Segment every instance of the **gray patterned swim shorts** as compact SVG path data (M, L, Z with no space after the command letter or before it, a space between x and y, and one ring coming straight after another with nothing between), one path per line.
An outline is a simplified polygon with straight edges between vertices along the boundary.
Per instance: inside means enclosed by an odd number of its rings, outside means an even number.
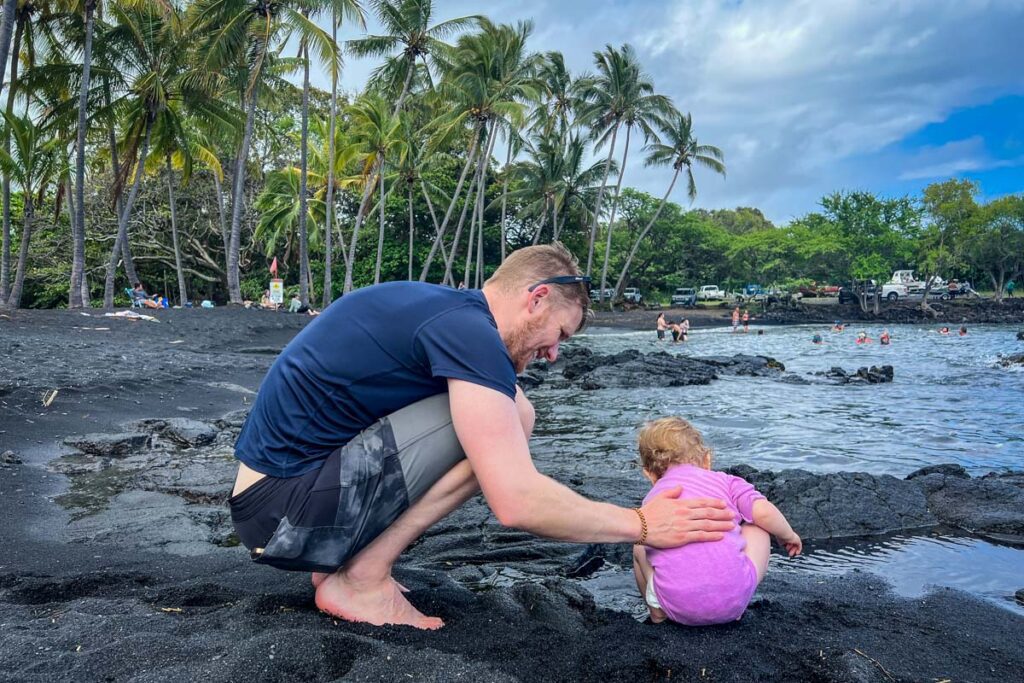
M250 550L253 561L288 570L333 572L390 526L404 511L465 456L452 425L447 393L429 397L379 420L329 456L321 469L286 480L267 476L229 500L233 522L241 540Z

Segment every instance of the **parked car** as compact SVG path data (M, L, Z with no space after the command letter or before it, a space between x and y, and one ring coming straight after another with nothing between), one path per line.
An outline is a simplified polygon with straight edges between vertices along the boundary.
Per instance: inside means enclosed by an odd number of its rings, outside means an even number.
M590 289L590 297L593 302L598 302L601 298L600 293L601 289L600 288ZM606 288L602 291L604 292L603 300L607 301L611 300L614 296L614 288Z
M643 297L638 288L632 287L628 287L624 289L622 297L624 301L638 305L643 303Z
M840 287L838 294L838 302L841 304L850 304L858 302L858 298L862 291L866 294L869 300L872 300L878 290L878 286L875 280L870 280L865 282L861 282L854 284L848 284Z
M716 285L706 285L701 287L697 295L697 300L725 300L727 297L727 293Z
M671 297L671 306L690 307L695 307L697 299L696 292L693 288L676 288Z

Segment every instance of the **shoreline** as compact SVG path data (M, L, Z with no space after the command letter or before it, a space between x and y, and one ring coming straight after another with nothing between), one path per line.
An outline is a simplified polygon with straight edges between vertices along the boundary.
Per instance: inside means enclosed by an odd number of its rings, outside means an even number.
M1010 680L1024 665L1024 617L963 592L940 588L915 599L898 597L882 579L851 573L829 576L771 571L740 623L702 629L642 624L623 612L602 608L565 569L565 557L579 556L585 547L543 540L498 525L479 496L429 532L403 558L398 573L414 604L447 620L439 633L341 623L316 612L307 574L281 572L249 563L245 550L208 531L229 524L224 504L232 472L230 432L279 349L311 319L262 311L161 311L159 324L81 316L76 312L30 312L0 321L0 452L10 449L25 462L0 467L0 502L6 521L0 535L9 552L0 564L0 605L5 612L5 634L0 650L10 680L249 680L275 678L314 680L449 680L459 677L490 681L702 679L729 681L810 679L828 681L921 680ZM87 458L67 458L66 437L93 433L118 436L133 419L146 444ZM113 501L105 510L81 517L56 503L82 477L99 477L95 491ZM603 489L602 478L559 477L581 493L628 505L640 488ZM505 566L531 571L531 580L485 589L488 567ZM628 545L606 549L603 561L618 565ZM42 403L52 389L60 391L48 407ZM127 467L137 479L118 478Z

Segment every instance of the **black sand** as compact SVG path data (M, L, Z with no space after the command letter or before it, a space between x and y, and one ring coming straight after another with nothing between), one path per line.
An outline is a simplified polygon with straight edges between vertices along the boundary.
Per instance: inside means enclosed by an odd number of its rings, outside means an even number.
M741 623L702 630L641 624L624 613L598 608L577 581L565 577L566 560L580 549L499 528L478 498L411 549L398 577L410 588L413 603L448 622L442 632L425 633L406 628L376 628L339 622L315 611L308 575L283 573L249 564L245 551L213 532L224 522L213 517L184 536L181 509L130 506L131 499L149 503L173 489L182 506L222 511L226 494L205 496L203 486L224 481L223 444L211 441L207 459L162 478L156 465L110 484L111 510L127 504L124 517L164 519L146 536L107 534L82 522L103 517L53 502L68 492L69 478L55 472L56 458L71 451L62 440L71 435L121 432L123 422L149 418L187 418L209 421L245 408L275 352L307 321L299 316L239 310L159 311L160 325L84 316L71 312L18 312L0 322L0 453L9 450L24 463L0 467L0 541L5 551L0 557L0 679L13 681L322 680L636 680L1015 681L1024 669L1024 617L962 593L944 589L914 600L895 597L880 580L856 574L837 577L770 574ZM551 454L537 454L540 467L587 494L628 504L641 489L614 485L612 472L578 479ZM150 423L149 446L185 460L202 450L175 441ZM510 566L530 578L511 586L479 590L480 580L498 566ZM47 408L42 403L54 388L59 391Z

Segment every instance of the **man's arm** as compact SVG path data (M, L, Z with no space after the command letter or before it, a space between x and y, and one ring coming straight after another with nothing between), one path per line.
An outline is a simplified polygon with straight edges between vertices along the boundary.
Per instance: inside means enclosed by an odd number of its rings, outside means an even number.
M797 555L802 551L802 541L792 528L788 521L778 508L768 500L762 498L755 501L752 507L752 519L756 525L778 539L781 544L785 547L790 557Z
M589 500L537 471L530 456L528 445L514 401L497 391L465 381L448 379L453 426L488 503L502 525L522 529L541 536L575 542L636 542L642 531L640 518L634 510ZM675 488L654 499L642 508L648 527L646 546L672 547L692 542L717 540L733 527L732 516L722 501L710 499L677 500L682 488Z

